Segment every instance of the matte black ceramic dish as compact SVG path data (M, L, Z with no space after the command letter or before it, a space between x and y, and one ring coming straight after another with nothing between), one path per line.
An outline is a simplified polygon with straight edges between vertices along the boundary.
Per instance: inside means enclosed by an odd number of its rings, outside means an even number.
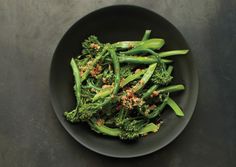
M51 66L50 79L50 87L52 104L60 122L73 138L86 147L98 153L113 157L132 157L141 156L158 150L165 146L175 139L184 129L192 116L196 104L198 92L198 79L191 52L186 55L175 57L174 70L175 83L183 83L186 87L185 91L174 95L173 97L182 108L185 113L184 118L179 118L170 110L167 108L162 116L164 123L158 133L152 134L141 138L135 142L123 142L118 139L96 134L85 124L71 124L64 119L63 112L73 109L75 102L75 98L73 92L73 78L70 63L71 58L77 56L81 51L81 42L87 37L92 34L97 35L101 42L112 42L124 40L140 40L146 28L152 30L152 37L156 37L165 38L166 44L163 50L182 49L190 49L180 32L170 23L164 18L153 12L143 8L134 6L121 5L108 7L98 10L82 18L71 27L63 37L58 45L53 58Z

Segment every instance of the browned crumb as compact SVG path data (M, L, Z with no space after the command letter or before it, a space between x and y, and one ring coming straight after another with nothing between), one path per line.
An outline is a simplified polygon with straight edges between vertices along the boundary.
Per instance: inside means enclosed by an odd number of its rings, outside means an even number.
M110 64L109 64L108 68L110 72L112 69L112 68Z
M97 91L93 88L91 88L92 93L93 92L95 92Z
M104 85L103 84L102 89L111 88L114 86L112 85Z
M141 71L141 69L137 69L136 68L135 73L139 73L137 72Z
M99 74L101 73L102 69L102 68L98 63L95 68L92 69L90 73L92 77L94 77Z
M154 104L149 106L149 110L154 110L157 106Z
M148 133L143 133L142 136L144 137L148 135Z
M135 46L131 43L128 43L128 48L130 49L134 47Z
M125 78L121 78L120 83L120 85L121 87L121 83L124 82Z
M87 62L86 66L89 66L93 64L93 61L91 60Z
M122 106L122 104L121 106L120 104L116 106L116 110L120 110Z
M142 85L144 85L144 80L142 79L138 82Z
M80 69L80 76L82 76L86 70L88 68L86 66L82 66Z
M153 91L153 94L152 92L151 97L155 97L159 95L159 92L157 91Z
M96 50L99 50L100 48L101 47L97 44L94 43L90 44L90 47Z
M102 78L102 82L105 83L109 82L108 81L106 78Z
M144 102L140 97L139 99L136 95L135 97L133 90L132 92L132 89L128 89L124 92L126 92L126 95L123 95L121 98L121 102L124 107L131 110L132 109L134 108L132 107L139 106L140 106L144 104Z
M100 126L104 124L105 123L104 119L98 119L96 122L97 125Z
M147 116L149 114L150 110L148 108L146 111L145 109L144 115Z

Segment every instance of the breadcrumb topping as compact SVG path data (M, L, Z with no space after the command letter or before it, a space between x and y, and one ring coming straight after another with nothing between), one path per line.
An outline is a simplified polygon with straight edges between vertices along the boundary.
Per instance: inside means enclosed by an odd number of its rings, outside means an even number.
M130 110L134 108L132 107L139 106L140 106L144 104L144 100L143 102L142 98L137 97L132 90L133 89L127 89L125 92L125 96L124 94L121 98L121 104L126 108Z

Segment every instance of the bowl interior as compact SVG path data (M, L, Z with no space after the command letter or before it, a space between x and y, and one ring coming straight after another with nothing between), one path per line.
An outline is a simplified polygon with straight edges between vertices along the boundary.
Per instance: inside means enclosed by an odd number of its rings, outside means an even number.
M63 112L73 109L75 102L75 98L73 92L73 75L69 64L72 57L79 55L81 51L81 42L90 35L96 35L101 42L113 42L127 40L140 40L143 34L146 29L152 29L151 37L157 37L165 39L166 43L162 50L190 49L180 32L170 23L167 20L155 13L140 7L122 5L120 6L112 6L98 10L84 17L74 24L66 33L61 40L56 50L51 64L50 85L52 104L58 118L67 131L79 142L83 145L92 150L105 155L115 157L132 157L144 155L160 149L169 143L180 134L189 121L194 110L197 98L198 86L198 80L191 52L186 55L174 57L174 83L183 83L186 87L186 91L177 93L172 96L182 108L185 114L184 118L178 118L170 109L166 109L162 116L164 123L158 133L149 135L141 138L137 141L133 142L123 142L118 139L108 137L96 134L85 124L70 124L64 119Z

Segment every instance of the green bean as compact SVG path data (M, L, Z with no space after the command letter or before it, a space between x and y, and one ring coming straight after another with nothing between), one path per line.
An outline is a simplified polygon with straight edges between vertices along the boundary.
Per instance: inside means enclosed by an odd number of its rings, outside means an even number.
M70 63L72 68L75 81L75 84L74 89L77 102L77 106L81 105L80 104L81 88L81 82L80 73L77 65L74 59L72 58Z
M120 66L117 55L116 54L115 49L111 48L109 48L109 52L110 52L113 63L114 68L115 76L114 86L113 95L116 95L118 93L120 85Z
M167 57L175 55L180 55L187 54L189 50L174 50L170 51L167 51L158 53L161 58L163 57Z
M149 66L147 70L140 81L132 88L133 92L136 92L143 88L146 83L148 82L152 75L157 65L157 63L156 63L149 65Z
M176 104L174 100L170 98L168 98L167 103L173 110L174 111L176 115L181 117L185 115L184 114L180 107Z
M156 133L159 129L160 128L160 124L157 125L153 123L149 123L139 131L140 136L141 135L146 135L148 133L152 132Z
M126 85L130 82L138 78L145 73L146 70L141 70L136 73L127 77L127 78L120 82L120 87L124 87Z
M145 32L143 36L142 41L145 41L149 39L151 32L151 30L145 30Z
M86 80L90 72L93 68L98 62L106 52L107 50L107 46L104 46L103 50L101 51L103 52L98 53L94 60L93 60L91 64L86 70L82 76L81 79L81 83L85 80Z
M158 93L170 93L180 91L185 89L184 85L180 84L178 85L173 85L162 88L156 91L158 91Z

